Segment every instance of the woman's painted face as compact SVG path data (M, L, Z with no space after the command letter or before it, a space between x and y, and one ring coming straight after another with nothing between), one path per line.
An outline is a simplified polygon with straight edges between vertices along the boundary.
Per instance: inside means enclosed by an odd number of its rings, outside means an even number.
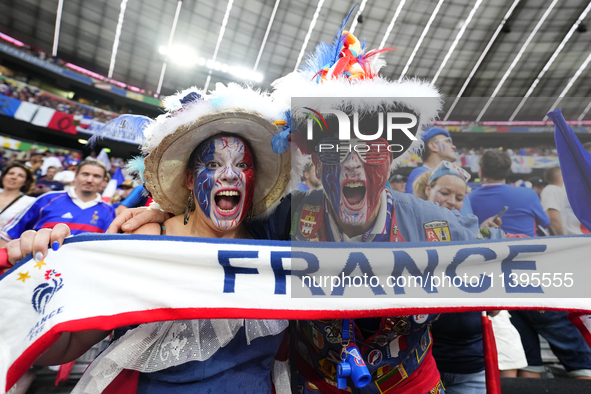
M254 162L252 154L247 145L240 138L229 136L213 139L198 152L195 170L194 190L196 201L202 210L215 226L222 230L229 230L234 228L243 220L251 206L254 192L255 179Z
M27 175L25 170L21 168L17 167L12 167L5 176L3 180L3 188L18 189L20 190L27 181Z
M322 184L331 205L343 223L355 226L363 226L380 207L380 197L389 176L389 168L391 161L387 160L377 165L366 164L360 159L359 154L353 151L343 162L337 165L331 165L319 162L318 167Z
M437 202L441 206L451 210L454 209L460 210L463 206L463 201L465 197L466 187L466 182L458 176L449 174L440 177L436 181L436 183L433 187L427 186L426 193L429 201Z

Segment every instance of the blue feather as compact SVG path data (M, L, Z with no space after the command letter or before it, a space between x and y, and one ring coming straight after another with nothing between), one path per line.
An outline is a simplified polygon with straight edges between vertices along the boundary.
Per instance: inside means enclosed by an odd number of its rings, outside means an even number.
M350 11L346 18L344 20L334 39L333 44L334 53L333 64L337 61L342 50L343 44L346 37L347 36L343 36L343 32L345 27L349 20L353 11L357 7L358 3L356 3Z
M310 71L316 74L321 70L327 67L329 68L333 66L338 60L344 44L345 37L343 37L343 32L349 20L354 9L358 6L358 2L350 11L348 15L344 20L336 34L334 39L332 45L322 42L316 47L314 53L307 58L306 62L306 66L302 67L302 70L306 71Z
M145 169L144 157L138 156L136 156L126 162L126 169L131 173L136 172L140 178L143 184L144 182L145 185L145 179L143 174Z
M292 132L291 123L291 111L289 110L285 112L285 120L288 124L283 126L283 130L272 138L271 144L274 153L279 154L285 152L289 147L289 136Z
M139 115L122 115L105 124L99 123L93 123L90 128L94 135L89 140L90 146L94 146L99 138L105 138L119 140L135 141L141 144L144 140L143 130L154 121L147 117Z
M288 138L290 133L289 130L285 130L277 134L272 138L272 143L271 141L273 151L274 153L279 154L285 152L289 147L289 140Z

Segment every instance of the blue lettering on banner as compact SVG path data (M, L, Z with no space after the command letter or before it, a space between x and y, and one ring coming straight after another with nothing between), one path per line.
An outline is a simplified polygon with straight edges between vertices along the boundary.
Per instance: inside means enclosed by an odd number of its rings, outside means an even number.
M231 266L230 259L242 259L247 258L254 259L258 258L258 251L236 251L218 250L218 261L223 266L224 272L224 284L223 293L235 293L235 286L236 274L257 274L259 273L257 268L238 267Z
M470 255L479 255L483 256L485 261L494 260L497 256L495 252L488 248L477 247L473 248L460 249L454 257L451 263L446 270L446 275L450 277L454 284L454 279L457 275L456 270L459 264L465 261ZM462 285L456 286L461 290L468 293L482 293L491 287L491 278L482 274L480 274L479 286L474 287L467 285L462 281Z
M32 340L44 331L45 323L55 316L63 312L64 306L62 306L57 309L50 312L42 317L28 333L28 340Z
M271 251L271 266L273 270L275 278L275 289L274 294L286 294L286 276L291 274L291 270L287 270L283 269L283 258L291 258L291 251Z
M367 258L364 253L358 252L351 252L344 268L338 276L343 277L349 277L358 265L365 278L368 277L374 277L375 275ZM341 283L333 288L332 295L343 295L344 293L345 283ZM378 285L374 285L370 283L370 287L375 295L386 295L386 292Z
M426 250L428 258L428 262L427 266L423 272L421 272L414 260L405 251L393 251L394 257L394 268L391 276L396 278L402 275L405 269L413 276L422 278L422 288L428 293L438 293L437 287L428 286L430 277L433 277L434 272L438 265L438 255L436 250L432 249ZM404 288L396 284L396 281L393 281L394 294L406 294Z
M302 282L304 284L303 276L308 276L318 271L319 269L319 261L317 256L313 254L308 252L298 251L294 251L291 256L292 260L292 267L293 265L293 259L301 259L307 261L307 268L303 270L292 270L292 275L297 276ZM308 287L313 295L319 295L324 296L325 294L323 290L318 286L314 286L314 280Z
M539 286L534 286L530 285L524 286L518 285L517 287L511 278L512 270L536 270L536 262L531 260L522 260L516 261L515 259L519 253L542 253L547 249L547 245L509 245L510 254L501 262L501 269L504 275L504 286L507 293L544 293L543 289Z

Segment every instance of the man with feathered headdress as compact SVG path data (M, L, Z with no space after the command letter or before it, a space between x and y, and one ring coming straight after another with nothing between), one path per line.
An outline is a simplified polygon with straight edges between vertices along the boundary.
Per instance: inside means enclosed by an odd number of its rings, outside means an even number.
M431 203L420 201L413 196L391 190L387 185L390 170L398 166L407 155L421 147L423 127L435 118L441 107L440 93L431 84L416 79L393 82L379 75L378 71L385 63L377 57L383 50L365 51L365 44L343 29L346 21L331 45L320 43L304 68L273 82L275 100L291 100L291 130L290 141L293 148L311 154L324 189L292 194L290 220L285 221L282 205L264 228L267 236L277 239L287 235L269 233L269 229L283 229L290 223L290 239L302 241L363 242L395 242L454 241L476 239L479 226L474 217L464 217ZM354 338L371 376L371 384L349 381L345 390L362 393L431 393L444 392L431 351L432 339L428 325L437 315L420 315L357 319L347 327L341 320L298 321L297 339L299 383L303 392L342 393L337 377L337 366L344 350L342 340L350 330L349 337ZM342 114L353 114L348 116L354 136L345 142L339 126L348 123ZM285 134L275 136L275 148L286 147L280 140ZM388 112L388 120L378 118ZM494 236L503 236L494 229ZM378 132L373 133L377 124Z

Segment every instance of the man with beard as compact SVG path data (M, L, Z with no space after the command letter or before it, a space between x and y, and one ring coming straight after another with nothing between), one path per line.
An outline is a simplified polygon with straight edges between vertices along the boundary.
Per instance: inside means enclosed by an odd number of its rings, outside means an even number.
M104 233L116 215L112 207L103 202L98 192L107 174L104 164L94 159L85 159L79 166L74 180L73 187L68 191L58 191L46 193L39 198L18 216L4 226L0 232L0 247L2 247L9 241L20 237L22 233L28 230L38 230L42 228L52 228L58 223L65 223L69 225L74 235L87 232ZM36 255L37 261L41 261Z
M305 164L302 172L301 181L298 185L297 190L304 192L313 189L317 189L321 187L321 181L317 178L315 165L310 161Z

